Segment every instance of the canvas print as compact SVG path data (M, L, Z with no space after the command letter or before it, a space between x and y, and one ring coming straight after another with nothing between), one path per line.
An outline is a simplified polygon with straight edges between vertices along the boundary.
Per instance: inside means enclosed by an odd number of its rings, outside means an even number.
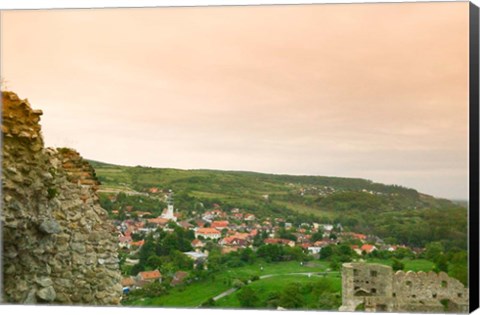
M2 303L134 307L444 313L469 311L468 253L469 11L469 2L432 2L428 3L396 3L181 7L1 11L2 141Z

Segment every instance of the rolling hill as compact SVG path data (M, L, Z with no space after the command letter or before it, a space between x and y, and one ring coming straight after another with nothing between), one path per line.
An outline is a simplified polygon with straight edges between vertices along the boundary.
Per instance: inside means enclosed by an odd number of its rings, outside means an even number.
M176 207L188 215L211 208L216 203L224 209L240 208L247 210L259 217L283 217L295 223L318 221L340 223L346 228L383 237L390 237L399 242L419 246L433 240L444 240L447 246L466 247L467 211L465 207L444 199L438 199L409 188L395 185L386 185L363 179L319 176L278 175L239 171L203 170L186 170L137 166L133 167L115 165L94 161L89 161L94 168L105 192L123 191L131 194L136 192L146 194L151 187L166 191L170 189L174 191Z

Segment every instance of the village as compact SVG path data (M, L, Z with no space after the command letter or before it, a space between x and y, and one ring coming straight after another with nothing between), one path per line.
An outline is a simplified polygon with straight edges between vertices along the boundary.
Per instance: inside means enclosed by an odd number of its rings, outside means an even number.
M209 263L209 249L213 246L218 247L223 255L249 248L254 251L263 245L275 245L296 248L311 259L320 259L323 248L346 244L359 257L375 254L375 252L394 252L401 249L405 252L420 254L423 249L416 248L412 249L404 245L392 244L386 244L380 237L347 231L339 224L307 222L296 225L279 217L270 217L260 218L246 210L237 208L227 209L222 209L221 205L214 204L213 208L201 213L193 212L191 217L185 217L183 213L174 207L173 193L170 189L164 196L167 207L160 216L152 218L152 213L147 211L136 211L133 206L127 206L125 220L112 219L116 229L119 250L124 251L126 259L120 261L122 267L132 267L139 264L138 254L145 242L147 237L158 237L158 233L170 233L179 228L194 236L190 243L191 251L181 252L192 261L193 269L198 268L208 269ZM142 270L132 275L125 275L122 281L123 291L127 294L148 284L155 283L161 283L165 276L158 268L154 270ZM170 277L169 286L173 287L184 283L189 277L189 270L176 270ZM113 219L119 214L119 210L112 210ZM150 191L158 195L159 189L153 188Z

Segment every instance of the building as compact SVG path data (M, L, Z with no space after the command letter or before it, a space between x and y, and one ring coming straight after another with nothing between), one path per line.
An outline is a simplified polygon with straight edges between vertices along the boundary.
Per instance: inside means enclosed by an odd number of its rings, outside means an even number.
M177 220L177 218L174 213L173 193L172 189L171 191L170 189L169 192L167 196L167 209L162 213L161 218L174 221L176 222Z
M234 236L228 236L230 237L226 237L219 241L220 246L221 245L228 246L239 246L244 247L248 245L247 239Z
M308 252L314 255L319 254L321 251L322 247L312 246L308 246L307 248Z
M195 232L195 236L197 239L200 235L201 236L206 239L212 239L216 240L220 238L221 236L221 232L214 228L198 228Z
M145 240L141 240L134 242L133 240L130 244L130 246L134 246L139 247L143 246L145 242Z
M204 253L198 252L185 252L183 253L194 261L194 268L197 268L199 264L205 264L206 260L207 262L208 255Z
M135 280L131 277L126 277L121 280L121 283L122 287L127 288L125 287L132 288L135 284Z
M172 286L176 286L184 283L185 279L188 277L188 273L183 271L179 271L175 273L172 280L171 281L170 285Z
M360 253L363 253L364 252L368 254L373 252L373 251L377 250L376 246L369 244L363 244L360 249Z
M227 214L220 209L215 209L210 211L205 212L202 218L207 221L210 222L216 218L225 218Z
M147 219L147 222L153 224L157 225L158 226L165 226L168 222L170 220L162 217L156 217L158 218Z
M218 230L228 229L229 223L230 222L223 220L225 221L213 221L211 224L211 228L214 228Z
M339 310L345 312L350 312L359 309L363 309L368 312L414 312L418 313L425 312L446 313L444 312L468 313L469 292L459 280L449 277L444 271L437 274L432 271L427 273L423 272L416 273L411 271L406 272L400 271L394 272L390 266L378 264L356 263L344 263L342 269L342 305Z
M191 243L191 246L195 249L199 249L204 247L205 245L206 244L202 242L202 241L198 239L194 239Z
M177 225L185 229L193 229L194 226L188 222L186 221L180 221L182 222L178 222Z
M119 242L119 247L122 248L129 248L132 241L132 237L129 235L127 236L121 235L120 234L118 238Z
M266 238L265 240L264 238L264 243L267 244L274 244L287 245L291 247L293 247L295 246L295 242L292 240L287 239L271 238Z
M135 288L135 280L131 277L126 277L128 278L124 278L121 280L122 290L124 294L126 294L130 292L131 290Z
M162 276L159 270L156 270L152 271L147 271L139 272L136 277L136 281L138 286L142 286L148 283L152 283L156 281L161 282L162 280Z

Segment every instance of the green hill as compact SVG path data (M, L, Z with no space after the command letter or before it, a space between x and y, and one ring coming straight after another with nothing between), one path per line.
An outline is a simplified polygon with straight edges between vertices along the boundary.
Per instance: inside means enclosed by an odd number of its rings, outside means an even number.
M366 179L314 176L279 175L239 171L201 170L187 170L160 168L119 166L95 161L89 161L95 169L98 178L102 184L102 191L121 191L146 193L150 188L155 187L166 191L171 188L175 193L175 204L181 211L190 216L193 211L197 212L212 208L214 204L218 204L225 210L240 208L252 213L259 217L282 217L296 224L307 222L341 223L345 228L385 238L389 237L398 242L419 246L434 240L444 240L447 246L466 247L467 212L465 207L444 199L438 199L401 186L379 184Z

